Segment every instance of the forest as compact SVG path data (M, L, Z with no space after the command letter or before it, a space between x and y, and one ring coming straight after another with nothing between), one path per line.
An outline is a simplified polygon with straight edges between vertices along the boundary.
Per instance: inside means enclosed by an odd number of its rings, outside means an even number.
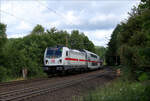
M120 68L124 71L125 76L127 76L127 78L139 80L141 80L141 81L150 79L150 0L141 0L141 2L138 7L133 7L131 12L129 13L129 17L124 21L117 25L113 32L111 36L110 42L108 44L108 49L106 53L106 61L108 65L121 65L117 67Z
M84 35L84 33L77 31L79 30L74 30L70 33L69 33L66 31L55 29L57 28L46 29L41 25L39 25L39 24L34 27L30 34L22 38L7 38L6 29L7 29L7 25L1 23L0 26L1 31L0 34L0 81L8 81L11 79L22 77L22 69L26 68L28 71L28 78L36 77L45 76L45 75L42 69L43 63L43 58L44 52L47 47L52 47L58 45L62 46L66 46L73 49L85 49L98 54L104 59L104 52L103 52L105 48L103 47L95 47L93 43L89 40L87 36ZM101 52L98 52L102 50L102 54Z

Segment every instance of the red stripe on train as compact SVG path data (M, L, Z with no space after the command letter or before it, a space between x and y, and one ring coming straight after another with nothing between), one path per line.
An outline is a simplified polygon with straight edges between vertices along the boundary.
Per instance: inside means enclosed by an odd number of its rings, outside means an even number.
M79 59L79 61L86 61L88 60Z
M87 61L85 62L95 62L99 63L96 61L90 61L81 59L71 58L65 58L65 60L75 61L79 61L78 60L83 62Z
M78 59L72 58L65 58L65 60L67 60L78 61Z

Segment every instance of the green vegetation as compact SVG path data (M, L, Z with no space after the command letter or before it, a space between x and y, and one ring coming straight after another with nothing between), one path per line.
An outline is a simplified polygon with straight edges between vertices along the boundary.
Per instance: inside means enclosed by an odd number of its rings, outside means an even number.
M110 42L108 44L108 49L106 53L106 61L108 65L117 65L121 63L122 66L127 68L128 73L125 75L130 75L129 78L141 80L144 80L140 78L149 79L150 79L150 36L150 0L142 0L138 8L135 7L133 8L131 13L129 13L130 17L125 21L118 24L114 31L113 31Z
M43 57L46 47L52 47L57 45L66 46L66 42L67 44L68 42L67 46L70 48L77 49L86 49L90 51L95 52L95 47L93 43L89 40L87 36L84 35L84 33L81 33L77 30L73 30L71 33L71 34L66 31L60 30L55 29L57 28L52 28L45 31L44 27L43 27L40 25L35 26L29 35L22 38L15 38L7 39L6 34L6 25L5 25L1 23L0 26L0 81L6 81L11 80L15 78L19 78L22 77L22 70L23 68L27 68L28 72L28 78L38 77L47 75L45 74L44 74L42 69L43 63Z
M104 60L105 59L105 55L107 48L106 48L102 46L95 46L95 52Z
M120 81L116 81L112 83L108 84L101 88L97 88L95 91L91 91L88 95L81 98L81 101L150 101L150 96L149 98L150 90L150 86L149 84L150 82L145 83L133 82L135 83L127 81L126 82L124 81L118 80Z

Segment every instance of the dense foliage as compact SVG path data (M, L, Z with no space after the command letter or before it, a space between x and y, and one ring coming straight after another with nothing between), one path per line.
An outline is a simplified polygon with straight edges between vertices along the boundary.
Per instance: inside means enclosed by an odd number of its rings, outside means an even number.
M43 62L43 57L46 47L52 47L57 45L66 46L66 44L69 48L78 49L86 49L90 51L95 52L95 47L93 43L89 40L87 36L84 35L84 33L81 33L77 30L73 30L70 35L67 31L58 30L55 28L51 28L50 30L46 30L40 25L35 26L35 27L29 35L22 38L15 38L7 39L6 34L6 25L2 24L0 24L0 30L1 28L0 37L1 35L0 44L0 81L2 81L11 78L17 78L22 76L22 70L23 68L27 68L28 70L28 77L35 77L45 75L42 70Z
M6 35L5 31L6 33L6 25L0 23L0 81L4 79L3 76L4 76L8 75L6 74L6 70L7 69L3 68L4 59L3 61L4 56L3 52L3 48L7 40Z
M130 73L131 75L137 79L141 78L141 76L145 75L144 78L150 79L150 77L146 77L150 74L150 0L142 0L140 6L139 4L138 8L135 7L133 8L131 13L129 13L130 17L125 21L120 24L119 23L113 32L111 39L108 45L108 50L106 54L107 62L108 64L112 65L116 64L116 61L121 61L121 64L125 66L128 72L128 74ZM119 57L118 60L114 57Z
M149 95L150 93L150 86L149 84L150 82L144 83L143 84L138 82L128 82L122 81L118 80L120 81L116 81L100 88L98 88L94 91L92 91L85 96L82 97L80 101L149 101L150 99Z
M103 46L95 46L95 53L100 56L101 59L103 63L104 66L105 64L105 55L107 50L108 49Z

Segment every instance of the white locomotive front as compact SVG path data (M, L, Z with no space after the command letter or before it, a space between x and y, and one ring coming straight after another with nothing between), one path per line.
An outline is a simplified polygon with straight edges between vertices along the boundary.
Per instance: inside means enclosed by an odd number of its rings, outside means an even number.
M82 52L77 50L73 50L66 47L57 47L55 48L46 48L44 56L44 71L49 72L54 72L59 71L72 69L83 68L87 67L86 61L83 60L86 60L86 56L85 52Z

